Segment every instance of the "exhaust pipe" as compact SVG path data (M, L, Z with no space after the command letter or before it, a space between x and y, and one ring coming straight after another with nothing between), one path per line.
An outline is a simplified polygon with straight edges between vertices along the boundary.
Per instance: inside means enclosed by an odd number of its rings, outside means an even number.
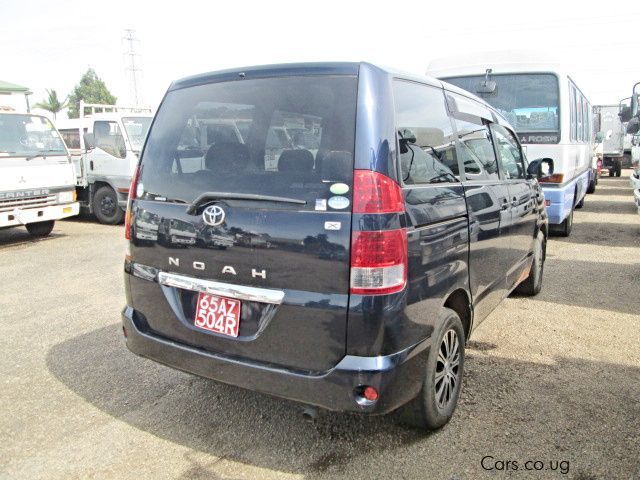
M303 408L302 414L303 418L308 422L312 422L316 421L319 415L319 411L317 407L310 406Z

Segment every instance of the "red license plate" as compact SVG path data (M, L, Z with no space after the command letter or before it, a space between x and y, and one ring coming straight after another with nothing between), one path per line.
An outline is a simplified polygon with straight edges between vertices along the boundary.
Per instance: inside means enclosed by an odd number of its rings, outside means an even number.
M241 304L240 300L231 299L205 293L200 293L198 299L194 325L199 328L234 338L238 336L239 331Z

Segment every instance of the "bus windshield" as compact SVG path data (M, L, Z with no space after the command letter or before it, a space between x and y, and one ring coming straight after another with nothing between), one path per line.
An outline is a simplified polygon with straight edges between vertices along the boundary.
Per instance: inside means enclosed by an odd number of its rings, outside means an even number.
M45 117L27 114L0 113L0 159L4 157L18 157L42 155L48 156L67 155L67 151L64 142L50 121Z
M552 133L559 132L559 90L557 77L552 74L524 73L520 74L498 74L490 75L489 80L497 83L494 91L490 93L479 92L479 86L485 79L485 75L443 78L443 80L466 90L480 97L499 111L515 129L519 133Z
M150 126L152 118L150 117L124 117L122 120L131 144L132 149L139 152L142 148L145 138Z

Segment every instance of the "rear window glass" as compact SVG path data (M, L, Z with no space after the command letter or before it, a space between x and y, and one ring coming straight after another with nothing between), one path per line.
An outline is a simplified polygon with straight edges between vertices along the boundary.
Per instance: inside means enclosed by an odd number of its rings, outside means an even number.
M170 92L163 102L149 134L142 161L143 199L190 203L203 192L239 193L288 197L305 201L307 209L315 209L318 200L329 198L329 186L337 182L352 186L357 80L354 76L307 76L233 81L190 87Z

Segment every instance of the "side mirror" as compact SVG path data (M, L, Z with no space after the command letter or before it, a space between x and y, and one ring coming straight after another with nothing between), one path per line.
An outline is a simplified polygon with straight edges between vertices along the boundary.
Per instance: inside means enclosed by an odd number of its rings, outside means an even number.
M83 138L84 138L85 150L89 151L95 148L95 138L93 133L87 133L84 133Z
M417 140L415 134L409 129L405 128L398 131L400 147L400 153L407 153L408 149L408 143L415 144Z
M633 116L632 111L632 107L630 106L621 106L621 107L618 115L622 123L628 122Z
M604 132L597 132L595 136L595 142L598 143L602 143L604 140L605 136Z
M638 115L638 96L635 92L635 87L639 84L635 84L637 85L634 85L633 93L631 97L630 111L631 117L637 117Z
M640 120L636 117L635 117L628 122L626 129L626 133L629 134L634 134L638 133L639 130L640 132Z
M527 171L529 178L535 178L539 179L546 176L552 175L554 170L554 163L553 159L549 158L542 158L531 161L529 164Z

